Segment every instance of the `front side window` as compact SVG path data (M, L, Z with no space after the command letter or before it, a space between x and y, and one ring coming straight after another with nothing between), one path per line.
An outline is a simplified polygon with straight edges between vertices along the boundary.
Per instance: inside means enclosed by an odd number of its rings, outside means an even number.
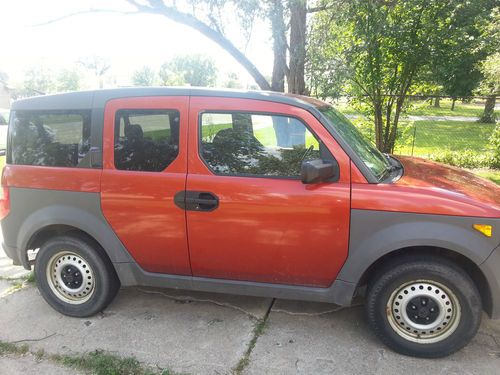
M302 161L320 158L318 138L310 132L304 123L296 118L280 115L256 114L241 112L221 113L203 113L201 117L200 146L200 152L202 157L207 164L216 174L237 175L270 176L290 178L299 178Z
M115 119L115 142L114 151L115 167L120 170L146 171L155 172L163 171L166 168L174 161L178 154L179 150L179 112L175 110L121 110L117 111Z
M90 155L90 111L15 111L10 132L11 145L9 159L10 164L61 167L73 167L90 166L88 159Z

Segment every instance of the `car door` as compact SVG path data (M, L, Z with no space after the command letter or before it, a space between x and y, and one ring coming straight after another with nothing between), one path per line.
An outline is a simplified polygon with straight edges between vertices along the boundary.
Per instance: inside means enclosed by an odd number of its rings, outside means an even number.
M193 276L259 282L326 287L332 283L347 256L350 207L350 183L349 158L319 122L307 111L293 106L263 101L229 98L192 97L190 105L188 178L185 199L191 264ZM320 158L320 152L334 157L340 166L340 177L338 181L307 185L300 181L300 165L302 160Z
M104 215L119 238L138 264L145 270L151 272L185 275L191 275L187 242L185 212L174 205L174 194L185 189L187 160L188 97L170 97L144 97L109 100L105 106L103 141L103 170L101 184L101 202Z

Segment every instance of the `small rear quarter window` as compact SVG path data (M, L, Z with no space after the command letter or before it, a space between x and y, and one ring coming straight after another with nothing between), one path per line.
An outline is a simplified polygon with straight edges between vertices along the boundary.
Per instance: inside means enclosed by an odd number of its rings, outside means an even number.
M90 111L74 110L76 111L16 111L13 115L9 129L10 144L8 161L12 164L59 167L72 167L89 166L86 162L90 147Z

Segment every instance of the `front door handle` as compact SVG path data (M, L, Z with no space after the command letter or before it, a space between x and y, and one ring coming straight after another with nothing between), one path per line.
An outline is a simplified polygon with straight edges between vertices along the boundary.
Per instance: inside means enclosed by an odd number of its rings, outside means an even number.
M186 210L197 211L212 211L218 208L219 202L218 197L214 194L209 192L191 191L182 191L177 193L174 197L174 203L179 207Z

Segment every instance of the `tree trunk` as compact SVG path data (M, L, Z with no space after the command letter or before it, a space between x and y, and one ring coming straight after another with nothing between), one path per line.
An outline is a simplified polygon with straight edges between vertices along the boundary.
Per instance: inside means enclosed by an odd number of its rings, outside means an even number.
M307 4L306 0L289 0L290 10L290 55L288 83L288 92L302 95L306 93L304 73L305 71L306 47L306 31L307 9Z
M384 148L383 122L382 107L381 102L377 100L373 102L374 111L375 133L375 141L377 149L378 149L382 151Z
M455 108L455 104L457 99L453 97L452 99L452 103L451 110L452 112Z
M434 107L436 108L440 108L440 97L438 96L439 97L435 97L434 102Z
M483 113L479 121L479 122L484 123L495 123L496 119L496 117L494 111L496 103L496 95L492 94L487 97Z
M285 77L287 74L287 69L286 54L287 50L286 27L284 19L284 13L282 0L272 0L272 7L270 13L273 42L273 47L274 59L272 77L271 90L279 92L284 92L285 88Z

